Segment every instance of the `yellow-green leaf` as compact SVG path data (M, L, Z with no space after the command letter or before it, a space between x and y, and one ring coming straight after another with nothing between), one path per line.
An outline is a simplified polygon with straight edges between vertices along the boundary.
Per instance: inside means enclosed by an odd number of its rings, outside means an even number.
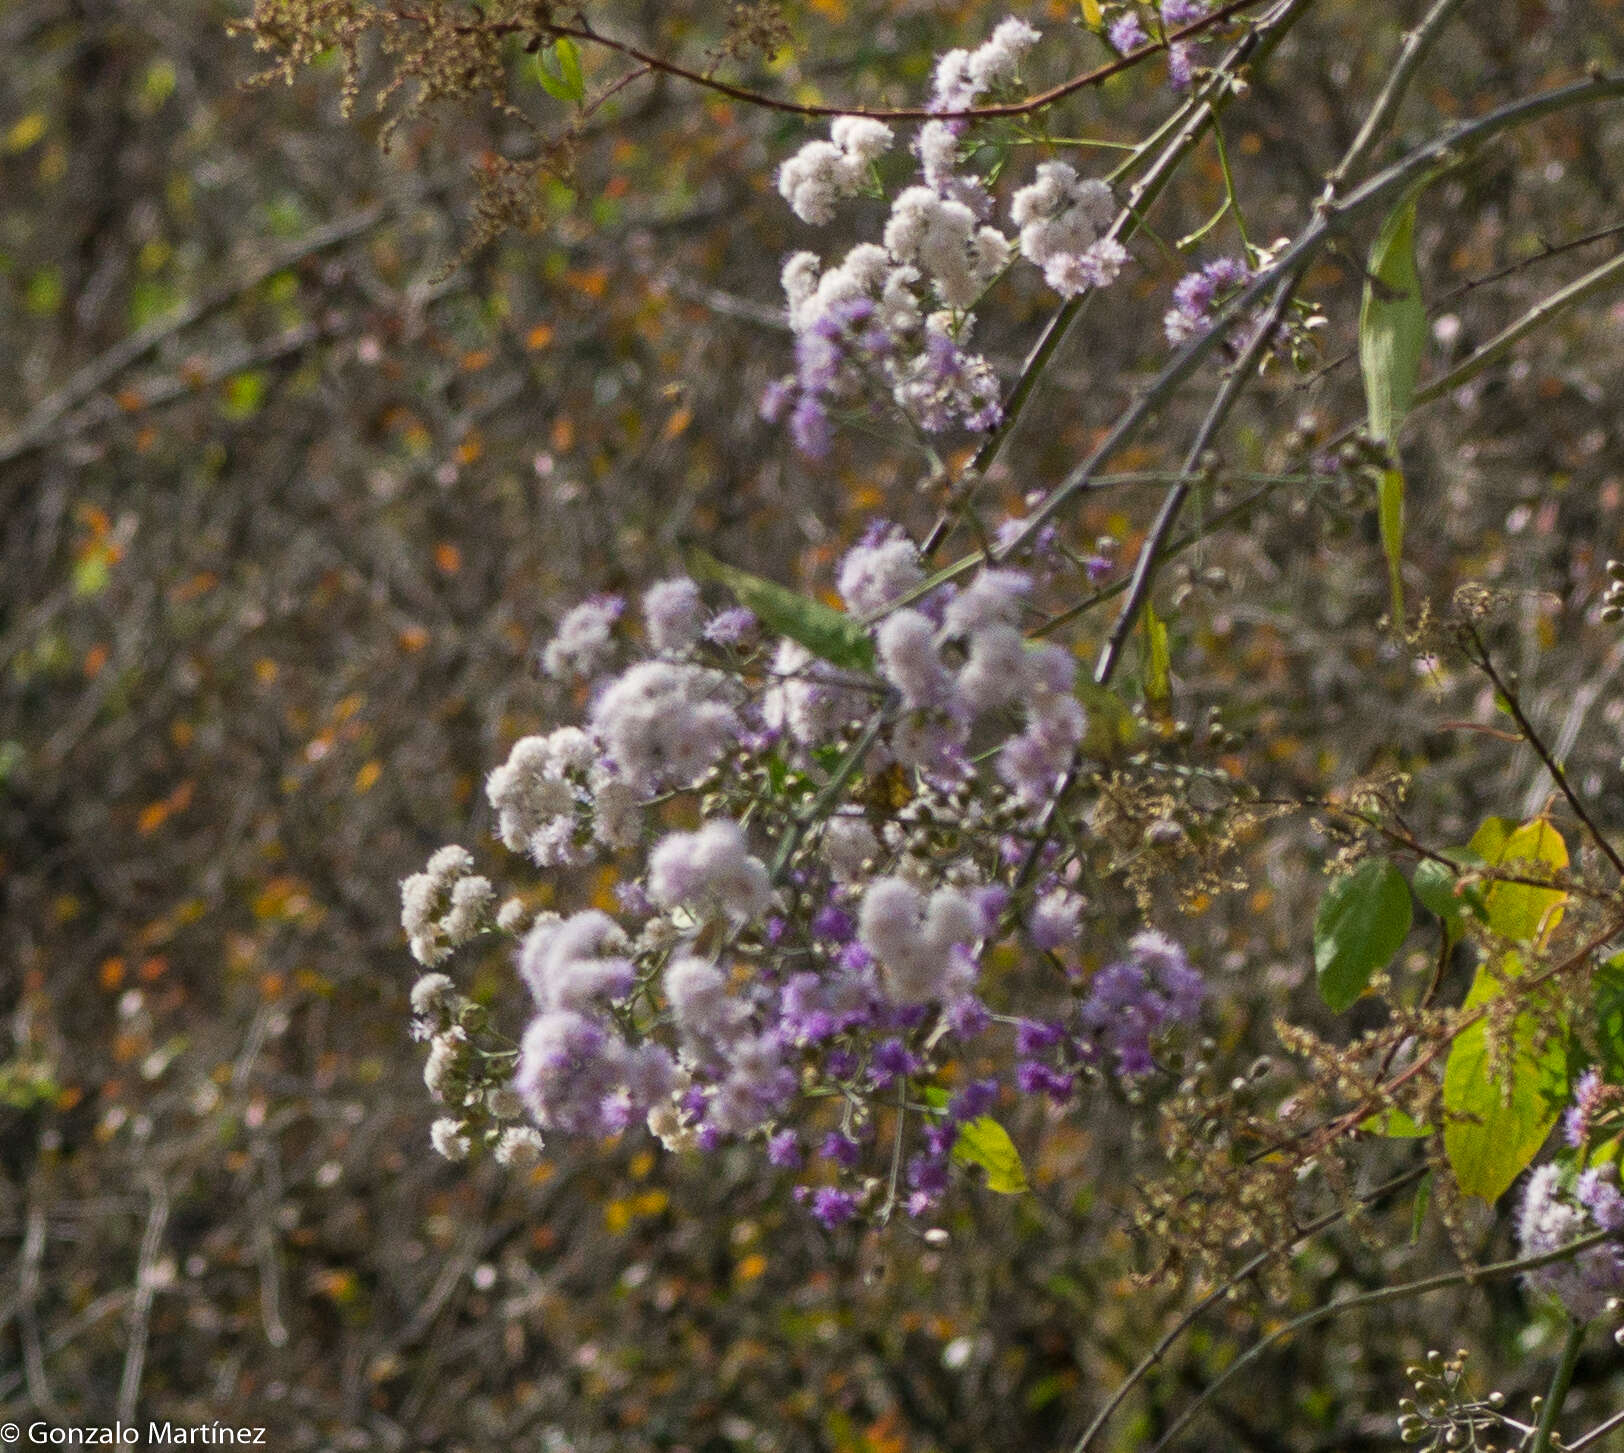
M1567 1047L1563 1036L1550 1036L1539 1042L1539 1016L1527 1011L1516 1018L1499 1063L1490 1060L1486 1022L1480 1019L1456 1037L1446 1065L1443 1088L1445 1152L1463 1194L1478 1196L1491 1204L1499 1198L1539 1151L1560 1112L1568 1091ZM1484 1006L1510 988L1527 967L1521 955L1514 950L1481 966L1464 1006L1468 1011Z
M1144 609L1143 626L1145 639L1144 654L1144 688L1147 705L1160 716L1170 713L1171 701L1170 651L1166 624L1159 618L1151 604L1147 601Z
M1490 930L1514 942L1530 942L1548 936L1560 921L1566 893L1558 888L1547 888L1495 881L1484 894L1484 915ZM1570 861L1562 835L1545 820L1536 819L1515 829L1495 845L1479 841L1488 825L1472 839L1472 847L1481 854L1486 865L1537 877L1565 869Z
M1006 1131L998 1121L989 1116L981 1116L960 1126L952 1151L953 1158L961 1164L976 1165L985 1170L987 1189L1003 1194L1021 1194L1029 1189L1021 1157Z
M1141 724L1125 701L1108 687L1098 685L1080 672L1074 693L1087 712L1087 727L1080 747L1085 754L1098 760L1112 761L1135 748L1141 736Z

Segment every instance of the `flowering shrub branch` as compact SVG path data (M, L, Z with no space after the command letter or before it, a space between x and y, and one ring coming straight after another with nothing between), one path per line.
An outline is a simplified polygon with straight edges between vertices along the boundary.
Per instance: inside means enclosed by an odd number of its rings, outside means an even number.
M498 98L497 41L556 47L547 92L590 110L576 39L733 100L832 123L776 166L777 195L809 229L855 214L868 230L839 257L795 250L779 274L794 364L766 390L758 411L815 467L854 425L889 429L913 442L940 512L920 538L877 516L837 562L831 598L799 594L697 551L637 602L595 595L566 613L539 660L574 716L520 739L485 783L497 837L546 876L547 890L501 894L461 846L443 848L403 886L403 928L424 973L412 995L441 1155L533 1164L547 1138L651 1134L668 1152L752 1156L824 1229L909 1227L935 1248L953 1195L1031 1189L1011 1122L1074 1121L1108 1104L1133 1123L1142 1160L1121 1176L1156 1275L1221 1282L1283 1276L1304 1239L1425 1178L1466 1269L1369 1291L1289 1320L1230 1364L1162 1431L1157 1450L1279 1339L1348 1311L1512 1276L1583 1324L1612 1313L1624 1291L1624 1044L1615 1005L1624 1002L1624 859L1490 653L1483 630L1507 604L1470 588L1406 621L1403 426L1410 412L1472 377L1529 332L1624 276L1616 259L1565 287L1430 383L1419 384L1427 321L1413 243L1418 201L1497 139L1548 117L1624 97L1624 78L1596 71L1452 123L1373 169L1411 85L1461 4L1436 0L1412 32L1292 237L1254 243L1219 123L1313 2L1275 0L1214 58L1196 48L1250 6L1167 0L1100 10L1095 28L1120 57L1035 94L1022 81L1044 37L1019 15L936 61L927 105L878 110L779 100L663 59L560 10L451 22L441 12L391 11L389 22L453 36ZM1512 723L1500 739L1531 748L1556 787L1551 807L1526 821L1489 816L1462 845L1411 828L1405 774L1376 775L1336 797L1266 797L1224 756L1232 736L1215 712L1206 741L1173 715L1173 648L1154 599L1160 567L1276 490L1340 485L1369 494L1389 574L1394 651L1465 662ZM1191 267L1166 297L1161 365L1060 479L1000 513L982 498L1024 412L1093 295L1143 274L1150 207L1210 133L1225 196L1182 253L1232 221L1241 248ZM1335 849L1313 931L1315 983L1335 1030L1278 1018L1273 1032L1299 1072L1289 1091L1272 1056L1234 1074L1218 1044L1236 1014L1223 980L1173 933L1181 909L1235 886L1231 861L1253 833L1287 815L1313 816ZM1357 330L1367 418L1337 431L1304 424L1274 472L1228 470L1221 451L1237 408L1273 370L1310 369L1327 316L1302 294L1318 264L1374 227ZM1047 132L1049 108L1164 51L1176 105L1112 172L1091 175L1089 147ZM1121 479L1104 473L1211 363L1224 365L1169 469L1136 476L1163 492L1129 566L1116 540L1087 534L1080 504ZM1512 1433L1522 1448L1550 1448L1579 1345L1573 1334L1536 1424L1464 1394L1463 1362L1419 1365L1430 1408L1400 1420L1407 1441ZM510 938L530 1017L510 1039L443 969L487 934ZM1048 298L1047 319L1010 387L982 349L1006 289ZM1497 1203L1523 1175L1515 1258L1472 1267L1466 1202ZM1213 1291L1113 1391L1075 1446L1084 1453ZM1397 968L1420 903L1437 947L1414 989ZM1245 476L1259 488L1178 535L1190 502ZM1361 1193L1369 1142L1426 1160ZM1137 637L1144 698L1137 711L1115 685ZM581 868L606 869L596 898L567 899ZM1463 998L1445 1003L1453 964L1473 970ZM1335 1209L1304 1214L1307 1184L1324 1188ZM1110 626L1085 633L1088 612L1116 599ZM1532 1169L1560 1118L1564 1149ZM961 532L976 548L940 559ZM259 42L282 43L259 11Z

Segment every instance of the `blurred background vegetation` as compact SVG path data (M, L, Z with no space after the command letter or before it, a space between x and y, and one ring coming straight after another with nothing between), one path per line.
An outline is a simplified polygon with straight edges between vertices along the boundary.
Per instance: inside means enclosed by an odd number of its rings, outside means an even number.
M265 61L225 28L241 12L210 0L9 0L0 15L0 775L0 1414L80 1423L132 1416L266 1425L277 1448L798 1449L886 1453L1061 1447L1190 1297L1133 1281L1147 1260L1124 1230L1120 1158L1138 1132L1127 1107L1019 1125L1036 1189L1019 1200L956 1196L948 1249L822 1232L749 1162L655 1157L638 1135L611 1149L555 1145L533 1175L451 1167L431 1155L395 885L445 841L490 845L481 779L516 737L578 704L530 665L553 620L589 590L631 590L672 572L679 536L775 579L826 590L837 554L876 512L920 529L934 514L907 440L853 434L811 467L755 415L761 388L787 365L778 262L809 239L770 189L773 166L810 133L799 123L667 82L638 81L583 125L572 180L542 182L543 221L470 251L480 175L533 142L497 109L444 107L407 122L381 153L370 69L355 122L340 120L337 65L245 90ZM1481 813L1537 811L1546 791L1531 755L1441 724L1489 714L1479 681L1444 662L1427 675L1378 626L1387 591L1369 500L1349 484L1275 489L1167 576L1178 713L1199 725L1215 705L1241 737L1230 753L1265 793L1311 796L1373 769L1416 771L1416 818L1461 841ZM1593 622L1603 558L1624 552L1624 311L1606 298L1566 318L1427 414L1409 437L1411 592L1440 599L1467 577L1511 591L1495 642L1611 826L1621 826L1619 635ZM1422 209L1421 269L1436 325L1431 374L1617 248L1624 132L1613 112L1565 114L1494 145ZM1551 1343L1519 1289L1503 1285L1370 1312L1278 1350L1182 1447L1325 1451L1392 1447L1402 1362L1471 1328L1485 1386L1532 1391ZM1254 239L1297 230L1418 6L1321 0L1225 122ZM1171 249L1223 196L1210 145L1179 174L1121 286L1091 304L993 483L1007 504L1060 478L1166 355L1158 321L1186 260ZM1291 1002L1311 1021L1307 939L1327 844L1297 815L1244 845L1250 887L1202 905L1185 934L1231 1002L1219 1030L1231 1052L1272 1049L1271 1016ZM936 52L981 38L1008 7L971 0L792 0L779 58L734 71L794 98L917 104ZM1450 29L1399 122L1402 140L1622 55L1619 0L1477 0ZM1381 1246L1338 1232L1304 1249L1286 1302L1248 1293L1210 1313L1125 1410L1107 1446L1138 1448L1201 1381L1285 1313L1446 1264L1446 1241L1405 1199L1380 1209ZM1364 239L1309 280L1332 323L1312 373L1279 372L1240 418L1226 463L1257 474L1362 416L1352 344ZM1158 64L1068 102L1058 131L1135 141L1168 106ZM598 23L695 62L721 41L725 6L615 2ZM1070 0L1012 7L1046 28L1035 84L1105 57ZM1050 303L1009 283L984 346L1011 376ZM1089 527L1133 547L1155 502L1129 486L1091 500ZM469 953L453 972L496 1003L513 1000L508 964ZM1582 1363L1576 1413L1616 1407L1614 1363ZM512 100L548 124L563 114L516 56ZM1184 430L1174 409L1165 436L1116 467L1170 468ZM1505 1227L1482 1215L1467 1228L1485 1257L1507 1247ZM1194 261L1236 245L1222 226ZM875 229L866 203L845 240Z

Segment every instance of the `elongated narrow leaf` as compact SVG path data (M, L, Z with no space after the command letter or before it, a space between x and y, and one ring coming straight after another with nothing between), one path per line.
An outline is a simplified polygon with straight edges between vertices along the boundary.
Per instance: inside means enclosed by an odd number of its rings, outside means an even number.
M724 586L771 631L795 641L820 659L851 670L868 671L874 669L874 646L864 626L845 613L779 585L719 561L702 550L693 549L688 552L688 565L695 578Z
M1462 1031L1453 1044L1445 1069L1443 1091L1445 1152L1462 1193L1495 1202L1535 1157L1555 1122L1569 1089L1567 1045L1559 1035L1539 1040L1539 1017L1530 1011L1515 1018L1505 1050L1497 1064L1490 1057L1486 1022L1481 1020ZM1525 971L1525 960L1515 949L1481 966L1464 1008L1478 1008L1506 992Z
M1405 481L1393 447L1416 388L1427 329L1426 317L1415 260L1414 238L1417 193L1413 190L1387 219L1370 253L1360 318L1359 351L1366 397L1370 435L1380 445L1386 446L1390 457L1378 480L1378 515L1382 542L1388 566L1392 613L1395 623L1403 621L1402 568Z
M1405 481L1402 472L1395 467L1382 470L1378 484L1378 520L1381 539L1388 569L1392 618L1395 625L1401 624L1404 616L1404 604L1402 578L1402 560L1405 526Z
M1171 711L1171 662L1167 628L1148 601L1144 607L1143 626L1145 639L1144 684L1146 703L1155 714L1166 717Z
M1426 334L1426 317L1415 260L1414 241L1417 196L1412 192L1388 217L1370 252L1360 318L1359 349L1371 437L1380 444L1392 445L1414 396Z
M1411 928L1412 912L1409 888L1397 867L1385 859L1367 858L1350 873L1333 880L1322 899L1315 922L1314 941L1317 984L1322 998L1337 1013L1348 1009L1363 993L1375 971L1389 963Z
M1099 31L1103 25L1103 17L1100 0L1080 0L1081 8L1084 24L1092 30Z
M990 1116L982 1116L961 1125L952 1150L953 1158L961 1164L980 1166L986 1173L986 1186L992 1191L1004 1194L1021 1194L1029 1189L1021 1157L1003 1126Z

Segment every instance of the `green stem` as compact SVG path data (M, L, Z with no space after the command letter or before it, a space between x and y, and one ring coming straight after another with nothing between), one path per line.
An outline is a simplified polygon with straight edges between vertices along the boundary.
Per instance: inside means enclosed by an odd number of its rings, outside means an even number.
M1539 1420L1529 1453L1550 1453L1555 1427L1570 1388L1583 1344L1586 1328L1586 1323L1574 1321L1571 1325L1541 1410Z

